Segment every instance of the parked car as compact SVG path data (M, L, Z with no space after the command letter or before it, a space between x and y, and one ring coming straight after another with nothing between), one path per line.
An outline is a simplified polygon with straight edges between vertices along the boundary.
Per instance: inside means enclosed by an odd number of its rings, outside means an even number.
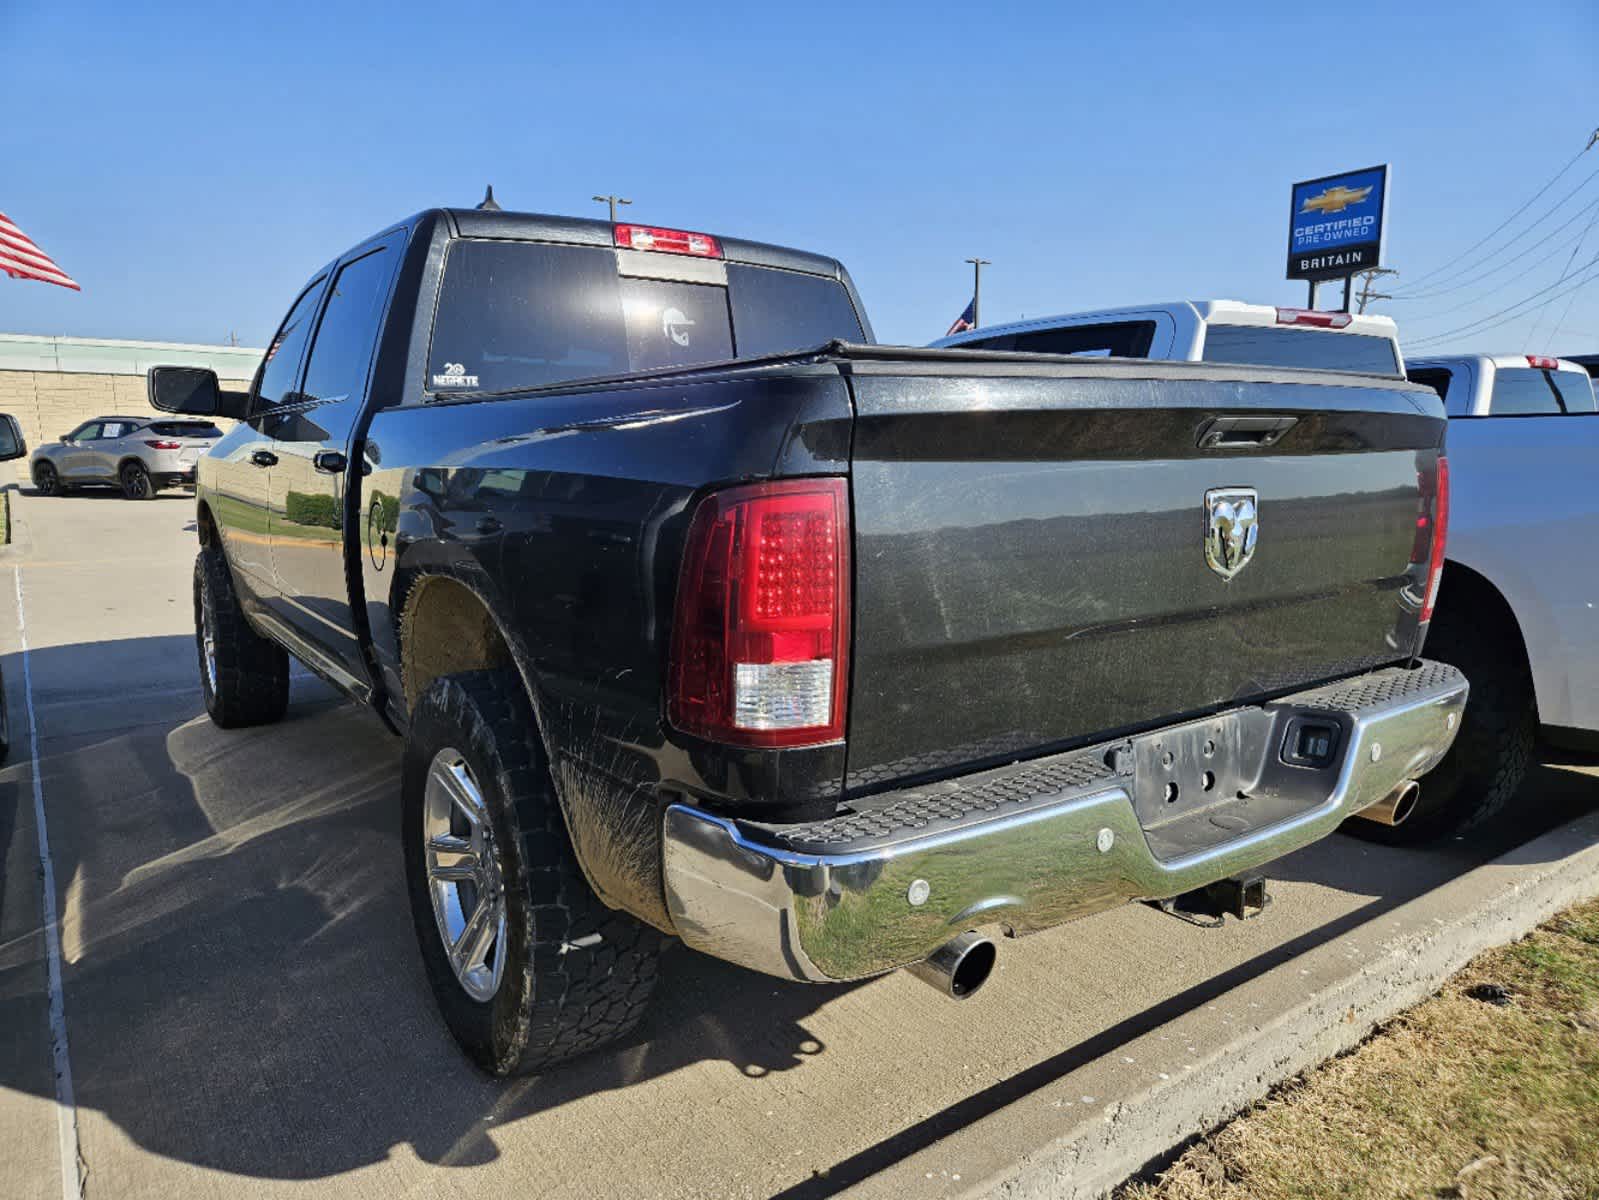
M178 420L136 416L106 416L88 420L56 442L43 444L34 453L30 472L37 492L52 496L82 485L105 485L119 487L128 499L151 499L163 488L194 486L196 461L222 434L222 430L209 420Z
M1233 299L1172 302L1060 315L971 330L931 343L943 347L1295 367L1402 376L1403 363L1394 322L1388 317L1248 304Z
M1461 668L1473 684L1461 737L1428 782L1416 817L1402 828L1378 834L1401 840L1468 829L1503 809L1522 781L1539 731L1551 742L1593 748L1599 741L1599 558L1591 550L1599 523L1599 491L1593 486L1599 457L1599 419L1592 380L1577 362L1534 355L1460 355L1411 360L1410 379L1432 388L1443 398L1449 418L1447 485L1451 494L1448 556L1426 653Z
M664 935L745 967L804 982L860 979L907 965L950 996L969 996L986 980L997 950L985 931L1028 932L1136 899L1169 898L1239 875L1327 834L1352 815L1402 821L1421 775L1449 748L1468 687L1456 669L1418 659L1443 558L1442 403L1402 378L1151 363L876 346L846 271L829 257L703 233L504 212L434 210L384 230L317 271L293 303L247 396L236 406L205 370L153 368L151 401L165 411L244 418L198 464L197 653L207 712L224 728L278 720L287 708L290 655L373 709L404 738L399 825L421 955L443 1018L471 1057L494 1074L536 1069L622 1036L644 1012Z
M25 458L28 452L26 442L19 423L12 414L0 413L0 463ZM0 764L4 763L9 755L10 739L3 675L0 675ZM0 512L0 526L10 529L4 512ZM8 498L0 494L0 505L6 505ZM0 536L0 545L8 539L4 536Z

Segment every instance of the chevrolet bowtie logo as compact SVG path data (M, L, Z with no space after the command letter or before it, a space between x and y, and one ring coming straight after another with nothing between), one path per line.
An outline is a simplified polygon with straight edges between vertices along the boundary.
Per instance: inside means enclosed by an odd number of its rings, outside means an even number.
M1323 189L1319 195L1305 198L1301 206L1301 213L1320 212L1329 214L1341 212L1350 206L1366 199L1373 189L1372 185L1359 188L1351 188L1341 185Z

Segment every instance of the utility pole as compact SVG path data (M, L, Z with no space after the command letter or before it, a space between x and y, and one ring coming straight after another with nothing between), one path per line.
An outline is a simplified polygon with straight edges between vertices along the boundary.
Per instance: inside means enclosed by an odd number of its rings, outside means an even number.
M595 202L608 204L610 222L615 225L618 205L630 205L633 201L613 194L604 194L591 197Z
M1362 279L1361 291L1356 301L1358 306L1356 312L1364 314L1368 304L1378 300L1392 299L1391 295L1374 291L1372 286L1378 278L1385 276L1397 276L1400 272L1395 269L1376 267L1355 273Z
M974 265L974 289L972 305L974 328L980 325L980 298L981 266L986 265L992 265L991 261L975 257L963 260Z

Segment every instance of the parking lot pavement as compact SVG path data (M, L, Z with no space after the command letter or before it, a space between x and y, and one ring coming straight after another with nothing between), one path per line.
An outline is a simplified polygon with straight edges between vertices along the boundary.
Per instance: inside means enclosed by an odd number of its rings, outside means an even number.
M1515 843L1597 807L1593 767L1557 763L1535 771L1517 830L1424 852L1387 849L1339 835L1277 864L1267 915L1207 932L1137 905L1003 946L996 978L977 999L956 1005L902 973L860 985L819 988L782 984L674 948L654 1011L629 1043L535 1078L496 1084L471 1070L437 1021L414 950L396 828L398 741L313 679L297 678L289 718L275 727L223 733L204 719L196 681L189 590L194 541L191 503L179 497L138 504L86 495L49 499L13 494L21 544L0 552L0 638L15 726L27 723L15 614L25 623L42 790L61 917L62 978L87 1196L341 1196L820 1196L905 1173L898 1195L928 1190L905 1162L948 1134L1116 1053L1121 1046L1383 916ZM0 792L0 1196L61 1195L32 806L33 770L23 727ZM17 614L12 569L22 573L23 612Z

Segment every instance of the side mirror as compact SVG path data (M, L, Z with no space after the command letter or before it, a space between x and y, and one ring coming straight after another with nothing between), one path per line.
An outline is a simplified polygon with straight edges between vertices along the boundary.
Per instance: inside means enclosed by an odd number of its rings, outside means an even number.
M148 401L157 410L185 416L218 417L240 420L245 418L248 394L221 390L216 372L203 368L171 366L151 367L147 374Z
M19 424L15 418L9 414L0 414L0 462L10 461L27 456L28 449Z

